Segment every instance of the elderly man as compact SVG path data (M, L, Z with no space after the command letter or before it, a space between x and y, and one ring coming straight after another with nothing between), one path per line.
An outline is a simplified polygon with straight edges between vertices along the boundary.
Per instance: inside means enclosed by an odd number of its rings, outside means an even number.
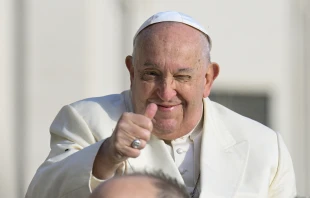
M157 172L153 173L135 173L123 176L115 177L97 186L89 198L189 198L189 196L184 185L179 184L176 180L168 177L161 172Z
M293 197L295 193L295 180L291 158L281 136L276 132L254 121L237 114L222 106L213 102L208 99L213 82L219 74L219 65L210 61L210 37L200 24L190 17L177 12L163 12L154 15L141 26L134 38L133 55L126 57L126 65L130 75L131 86L129 91L103 97L86 99L63 107L51 125L51 151L47 159L38 170L28 190L27 196L32 198L51 197L81 198L88 196L97 185L117 175L144 170L160 169L167 174L185 184L192 197L222 197L226 198L237 197L275 197L280 198Z

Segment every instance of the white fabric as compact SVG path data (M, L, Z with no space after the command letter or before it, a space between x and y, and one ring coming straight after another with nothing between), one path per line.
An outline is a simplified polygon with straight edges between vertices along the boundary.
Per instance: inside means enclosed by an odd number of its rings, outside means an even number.
M249 198L253 197L288 198L294 197L296 192L294 171L290 155L280 135L264 126L254 121L239 115L222 106L207 99L203 99L204 111L200 158L201 180L201 192L200 197L225 198ZM130 92L126 91L120 94L83 100L63 107L57 115L50 128L51 138L51 151L45 162L40 166L29 187L26 196L28 198L87 198L91 192L92 166L97 152L104 140L111 135L119 117L126 111L132 111ZM138 158L129 158L124 169L125 173L130 173L135 171L161 169L165 173L183 183L183 179L174 161L166 147L165 142L153 136Z
M197 182L199 174L200 170L200 147L202 128L202 118L192 131L188 134L172 141L170 144L166 144L169 151L170 152L181 175L189 193L193 192L196 182L198 189L195 197L198 197L200 188Z
M146 20L141 26L136 33L133 39L133 41L134 41L137 35L144 29L149 26L153 24L164 22L177 22L185 24L190 26L200 31L206 35L210 36L204 27L191 17L185 14L179 12L173 11L167 11L165 12L160 12L155 14Z

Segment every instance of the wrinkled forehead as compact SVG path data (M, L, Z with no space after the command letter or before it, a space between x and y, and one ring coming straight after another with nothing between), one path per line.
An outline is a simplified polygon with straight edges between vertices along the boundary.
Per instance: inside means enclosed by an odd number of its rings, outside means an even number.
M153 46L162 47L168 45L176 44L188 46L195 46L203 44L207 44L206 42L207 40L203 34L199 31L187 25L179 23L171 22L166 22L164 23L154 24L146 28L140 32L135 41L134 46L139 48L143 46L148 48L149 47L155 47Z
M164 22L166 23L154 24L148 27L141 31L136 40L134 47L134 54L135 60L149 59L164 60L169 62L169 60L174 61L178 60L180 62L189 61L193 61L197 59L201 59L200 57L208 54L208 43L206 39L203 34L199 31L191 27L184 24L172 22Z

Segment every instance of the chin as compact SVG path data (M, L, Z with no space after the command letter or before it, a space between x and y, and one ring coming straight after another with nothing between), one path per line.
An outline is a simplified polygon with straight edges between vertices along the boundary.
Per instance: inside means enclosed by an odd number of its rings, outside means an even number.
M160 135L162 133L167 134L172 133L177 130L178 126L177 128L178 122L174 119L157 119L156 116L153 120L154 128Z
M160 135L168 135L173 133L174 131L173 130L160 128L155 127L153 130L153 133Z
M173 140L178 135L174 132L177 131L173 129L168 127L157 127L155 125L152 133L160 139L169 140Z
M158 138L162 139L169 140L173 139L178 136L179 128L179 122L175 119L159 119L155 117L153 120L153 132Z

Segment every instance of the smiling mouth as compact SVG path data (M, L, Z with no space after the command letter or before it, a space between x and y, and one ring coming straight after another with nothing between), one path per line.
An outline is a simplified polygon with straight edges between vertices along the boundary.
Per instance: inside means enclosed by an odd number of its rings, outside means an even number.
M175 108L181 104L171 105L163 105L157 104L159 112L160 111L171 111Z
M157 104L158 107L169 108L177 105L159 105Z

